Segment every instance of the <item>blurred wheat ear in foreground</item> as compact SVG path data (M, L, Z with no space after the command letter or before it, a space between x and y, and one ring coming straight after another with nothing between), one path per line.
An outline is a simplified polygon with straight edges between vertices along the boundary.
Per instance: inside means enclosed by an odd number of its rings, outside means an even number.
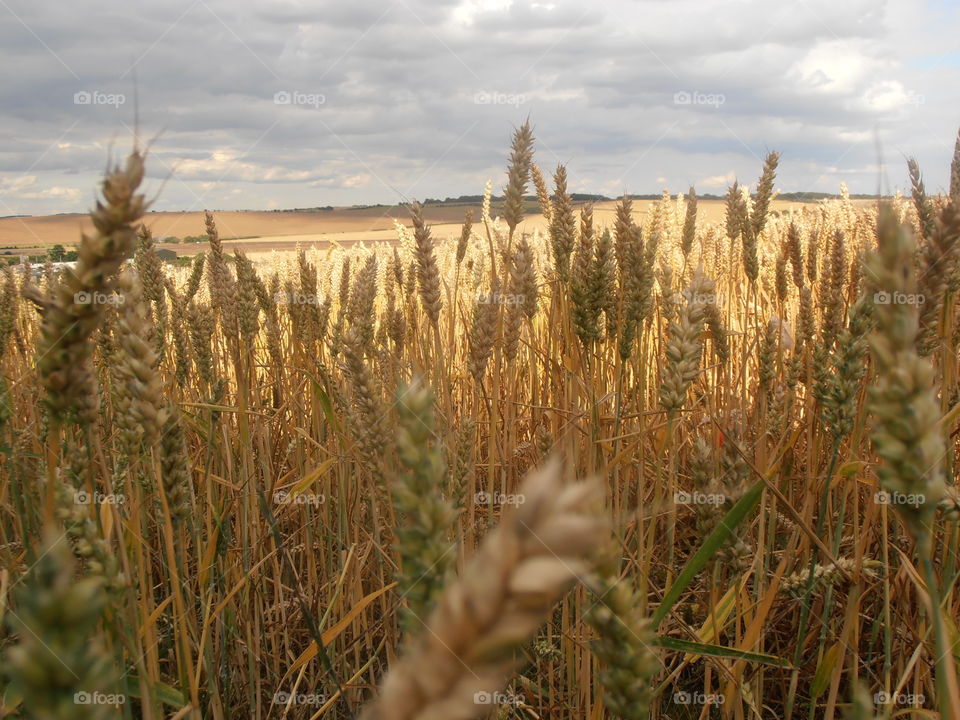
M601 487L595 482L562 487L559 462L555 459L528 477L519 489L525 503L505 515L499 526L486 537L459 579L446 588L421 632L398 664L390 669L379 697L364 717L385 720L412 718L469 718L478 716L477 698L501 691L518 662L518 648L544 623L551 608L570 585L590 570L590 557L607 535L607 525L599 512L602 500Z

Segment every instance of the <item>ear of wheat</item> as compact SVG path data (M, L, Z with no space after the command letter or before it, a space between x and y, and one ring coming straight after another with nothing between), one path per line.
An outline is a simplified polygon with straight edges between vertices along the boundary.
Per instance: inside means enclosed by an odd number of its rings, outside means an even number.
M934 530L932 526L933 516L946 491L943 467L945 444L940 425L940 411L935 392L933 367L917 353L919 314L915 303L881 302L876 305L877 329L870 338L878 381L870 389L870 408L876 421L872 440L875 451L884 461L877 470L882 488L893 496L895 508L917 541L917 554L923 569L933 626L938 703L943 717L955 718L960 697L951 650L948 645L946 625L939 602L940 592L932 561ZM878 224L878 250L867 257L869 276L875 298L887 297L883 294L914 296L917 289L914 262L915 246L910 230L899 224L888 207L882 207Z
M561 165L556 169L554 177L555 189L549 229L550 239L553 255L555 275L564 282L569 278L570 268L570 258L573 252L576 240L576 226L572 202L567 192L567 175L566 168Z
M418 381L398 391L397 407L399 416L397 452L404 470L393 484L391 494L398 515L402 520L397 532L402 571L399 588L406 605L401 620L407 633L420 633L438 593L447 580L448 571L456 557L456 544L451 535L457 514L448 498L444 497L444 477L446 466L438 438L434 436L434 397L428 387Z
M696 235L697 199L695 189L691 186L688 193L685 219L681 239L681 250L685 258L688 256L692 248Z
M514 134L508 168L508 181L505 193L504 218L512 235L516 228L523 218L523 208L526 186L530 176L530 169L533 151L533 132L527 120Z
M919 498L918 502L896 506L913 533L925 533L934 509L944 494L943 470L944 442L938 426L940 414L933 390L933 370L928 362L919 357L915 347L920 323L916 305L891 302L875 304L877 330L869 337L877 373L877 383L870 388L871 410L877 422L873 442L877 452L886 462L878 468L881 485L889 492ZM913 262L914 242L907 229L899 225L889 209L883 208L880 219L878 250L867 257L871 289L877 295L899 293L914 295L917 288Z
M17 643L6 651L4 669L14 689L21 697L30 717L40 720L97 720L117 716L117 704L89 703L90 696L116 692L111 663L95 638L105 602L101 582L95 578L75 580L67 542L50 527L46 534L42 550L18 594L15 612L11 614L11 628L17 635Z
M779 152L771 152L766 156L761 176L758 182L752 217L752 228L753 234L758 236L764 230L767 221L769 205L773 195L773 188L780 157Z
M702 351L702 336L705 320L705 305L713 301L715 285L702 271L698 269L688 290L687 302L681 310L679 319L670 325L666 353L666 365L660 389L660 403L668 413L676 413L686 402L687 390L700 371L700 363Z
M611 713L622 720L645 720L648 716L650 704L653 696L652 678L662 666L653 648L655 634L651 620L641 617L639 597L626 584L627 580L602 577L594 583L595 602L586 617L598 636L593 645L594 651L605 666L600 675L600 681L604 689L603 703Z
M439 270L435 256L430 230L423 219L422 208L421 204L414 204L411 208L411 214L414 226L414 237L416 245L416 275L423 309L433 326L438 323L442 305Z
M136 233L134 225L146 209L146 200L137 191L144 175L143 156L136 150L128 158L124 167L113 170L104 180L102 186L103 201L98 203L91 215L95 230L95 234L82 236L75 268L66 270L61 282L57 284L53 298L48 301L31 288L27 296L42 307L44 317L37 348L37 365L47 393L45 400L47 407L56 418L63 418L70 409L77 409L79 402L91 406L90 396L95 394L95 377L89 362L92 350L87 340L100 324L106 296L113 292L117 271L133 250Z

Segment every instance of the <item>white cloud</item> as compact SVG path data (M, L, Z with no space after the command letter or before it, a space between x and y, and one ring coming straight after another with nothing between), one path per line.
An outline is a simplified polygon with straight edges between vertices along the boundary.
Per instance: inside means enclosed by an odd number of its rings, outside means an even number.
M864 51L863 43L858 41L834 40L820 43L813 48L794 64L793 75L805 89L834 94L840 94L854 92L866 76L880 69L880 63L867 56Z
M17 177L0 177L0 194L4 199L4 204L9 205L9 200L15 199L22 200L48 200L72 203L78 200L82 196L79 188L55 185L45 186L38 183L36 175L24 175Z
M489 13L508 10L513 3L513 0L463 0L450 14L451 20L454 25L465 26L473 25L478 15L482 13Z
M695 185L698 189L711 190L726 190L736 179L736 173L732 170L725 174L709 176L698 181Z
M304 182L311 179L312 173L306 170L293 170L277 165L269 166L245 160L244 154L234 148L221 148L211 152L208 156L201 158L185 158L174 162L173 167L176 175L183 179L218 178L229 177L230 181L253 182Z

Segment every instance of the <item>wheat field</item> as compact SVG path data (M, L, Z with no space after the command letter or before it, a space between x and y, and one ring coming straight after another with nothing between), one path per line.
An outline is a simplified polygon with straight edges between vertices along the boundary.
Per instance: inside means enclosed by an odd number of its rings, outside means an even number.
M796 210L772 211L779 154L769 154L754 184L730 187L722 223L698 217L695 191L663 198L642 215L625 196L608 228L569 198L565 167L542 171L535 161L533 132L527 123L513 133L500 201L488 182L481 214L465 218L460 236L437 241L414 203L409 224L396 223L397 242L304 251L257 262L222 248L214 213L205 215L209 247L186 268L165 267L156 254L140 186L150 157L138 150L106 175L74 268L4 269L0 290L0 581L2 717L60 720L98 718L453 720L482 717L575 720L929 717L959 719L958 493L954 473L960 417L957 290L960 286L960 140L953 156L950 195L927 194L917 163L907 162L913 196L855 205L846 193ZM526 198L536 195L545 230L523 231Z

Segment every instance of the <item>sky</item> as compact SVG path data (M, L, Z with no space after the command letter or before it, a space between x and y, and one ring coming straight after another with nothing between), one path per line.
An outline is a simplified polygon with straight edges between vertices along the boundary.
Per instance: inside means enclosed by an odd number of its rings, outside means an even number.
M481 193L488 178L502 190L511 133L529 117L537 138L535 160L548 174L565 163L572 191L604 194L677 192L722 193L733 180L755 184L766 151L781 151L779 190L836 192L843 181L853 193L888 192L907 185L905 157L917 157L929 192L945 189L960 116L960 3L955 0L792 0L617 0L530 2L519 0L271 0L124 0L0 0L0 215L76 212L90 209L102 173L128 151L136 135L149 146L147 190L157 210L268 209L384 203Z

